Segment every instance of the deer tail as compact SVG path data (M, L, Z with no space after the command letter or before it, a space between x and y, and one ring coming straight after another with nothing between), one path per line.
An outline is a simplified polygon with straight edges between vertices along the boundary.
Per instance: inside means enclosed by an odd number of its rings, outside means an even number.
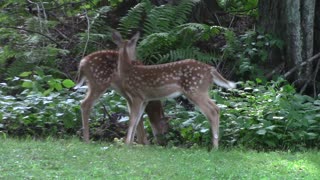
M211 75L212 73L213 78L213 82L219 86L229 89L237 88L236 87L236 83L231 81L226 80L215 68L212 68Z
M79 69L77 75L77 83L75 87L73 88L76 89L77 89L81 87L84 83L86 78L85 77L83 73L83 69L81 65L81 64L80 62Z

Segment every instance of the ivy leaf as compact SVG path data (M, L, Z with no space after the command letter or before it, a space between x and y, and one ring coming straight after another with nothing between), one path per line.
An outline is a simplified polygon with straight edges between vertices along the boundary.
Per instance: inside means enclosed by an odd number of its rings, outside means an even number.
M266 130L265 129L261 129L256 132L256 133L260 135L265 135L266 134Z
M69 88L76 86L75 85L75 84L72 80L68 79L65 79L65 81L64 79L62 83L64 87Z

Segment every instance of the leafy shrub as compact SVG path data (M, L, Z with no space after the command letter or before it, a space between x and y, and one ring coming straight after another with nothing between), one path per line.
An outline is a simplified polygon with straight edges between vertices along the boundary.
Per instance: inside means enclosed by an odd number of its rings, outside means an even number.
M265 85L249 81L242 85L242 88L230 91L212 90L211 94L221 109L220 131L221 143L225 146L234 146L239 145L255 149L300 149L319 146L320 138L320 101L307 96L297 94L292 86L287 84L283 80L269 83ZM166 113L172 116L171 125L172 129L167 136L171 144L191 146L195 144L202 146L208 146L211 142L211 133L209 123L203 115L198 110L194 111L186 111L182 106L169 103L166 108L171 110Z
M21 73L20 76L12 78L8 83L0 83L0 107L0 130L14 136L26 136L28 135L36 137L56 136L60 136L80 134L81 124L80 100L83 99L86 88L84 87L77 91L73 92L68 89L75 85L72 80L55 78L53 76L44 74L41 70ZM124 118L119 120L123 115L126 108L125 101L123 98L111 91L103 95L96 107L101 108L93 108L90 120L91 133L93 138L112 140L115 137L124 137L127 127L125 123L128 119ZM105 102L112 108L110 111L106 109ZM13 93L16 95L11 95Z
M257 8L258 4L258 0L218 0L219 3L225 10L230 12L233 13L241 14L245 14L256 17L258 16L258 10Z
M255 149L299 149L315 147L319 146L320 138L320 100L297 94L292 86L281 80L269 83L265 85L261 84L261 80L257 79L257 82L248 81L235 90L225 91L218 89L210 91L211 95L221 109L220 145L229 146L243 146ZM74 85L68 80L55 79L51 76L45 75L40 72L25 72L19 77L15 77L10 84L1 83L0 102L0 130L9 134L24 136L29 135L38 137L72 135L76 134L81 127L80 101L83 97L85 88L75 92L71 92L66 88ZM211 133L209 123L199 110L188 107L187 111L183 103L176 103L174 99L165 102L166 115L171 117L171 129L165 137L169 145L198 146L207 146L211 145ZM92 111L90 124L92 137L94 138L111 140L115 137L121 137L125 135L127 126L125 124L129 119L123 114L127 110L125 100L113 91L105 93ZM21 92L14 96L9 93L13 91ZM147 129L151 135L150 125L146 122Z
M239 37L240 38L236 37L235 33L231 31L225 31L225 38L227 42L225 46L222 48L223 54L223 59L229 59L235 61L235 67L239 70L235 72L238 76L244 79L254 79L258 77L263 79L264 68L261 68L266 61L268 57L269 51L273 48L277 48L281 49L284 42L269 34L265 34L254 31L249 31Z
M40 71L35 72L27 72L21 73L19 77L15 77L10 81L9 85L6 83L1 83L0 102L1 107L0 114L0 123L9 134L20 135L46 136L49 135L58 134L62 135L66 131L75 132L78 128L74 128L79 126L79 120L80 113L78 97L80 96L75 93L70 93L67 88L73 87L74 83L68 79L64 80L60 79L56 79L49 75L45 75ZM13 92L17 95L9 95Z

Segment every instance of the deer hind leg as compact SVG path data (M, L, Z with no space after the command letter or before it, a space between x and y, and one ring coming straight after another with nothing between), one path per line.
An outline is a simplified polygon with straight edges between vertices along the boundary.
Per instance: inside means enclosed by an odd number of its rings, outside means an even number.
M212 143L214 147L214 148L218 148L219 134L219 109L215 103L210 99L207 93L201 93L203 94L191 95L192 96L185 95L197 106L198 106L202 113L206 116L209 121L211 126L212 136Z
M84 141L88 143L89 141L89 118L91 110L96 100L104 93L105 89L103 90L102 90L98 88L93 88L93 87L89 85L88 87L88 91L86 96L85 99L83 99L81 103L82 121L82 125L83 137Z
M141 120L142 115L144 111L146 104L141 100L136 100L132 102L129 102L128 105L130 110L129 113L130 113L129 122L129 126L127 134L127 137L125 143L128 144L132 144L134 137L135 133L136 135L136 130L138 125ZM143 128L143 132L144 131L144 127L141 128ZM143 126L143 124L141 125Z

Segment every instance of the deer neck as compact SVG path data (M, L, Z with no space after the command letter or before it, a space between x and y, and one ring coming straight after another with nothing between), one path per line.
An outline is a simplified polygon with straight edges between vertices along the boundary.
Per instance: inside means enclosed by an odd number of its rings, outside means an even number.
M122 48L119 49L119 53L118 68L118 72L120 77L122 78L126 78L133 67L132 63L132 59L130 59L130 58L127 51L127 42L125 42Z

